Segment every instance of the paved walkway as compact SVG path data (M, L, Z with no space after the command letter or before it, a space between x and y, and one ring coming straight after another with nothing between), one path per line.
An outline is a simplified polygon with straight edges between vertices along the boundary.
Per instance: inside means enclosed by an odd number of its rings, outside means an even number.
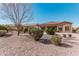
M46 37L48 36L44 35L39 42L35 42L33 39L34 38L31 38L28 34L26 35L27 34L22 34L19 36L16 35L16 32L12 32L12 34L9 33L7 36L1 37L0 38L0 55L3 56L3 55L8 56L69 56L73 55L71 56L76 55L76 56L79 55L79 34L72 34L77 37L75 38L76 37L71 38L63 39L63 45L59 46L56 46L52 44L51 43L49 38L48 41ZM51 39L51 36L50 37Z

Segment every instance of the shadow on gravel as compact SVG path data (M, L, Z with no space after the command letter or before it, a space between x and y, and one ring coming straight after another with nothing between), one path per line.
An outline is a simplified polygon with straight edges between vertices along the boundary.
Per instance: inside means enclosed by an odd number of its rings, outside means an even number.
M50 40L46 39L40 39L39 42L45 44L52 44ZM72 46L68 44L64 43L63 43L58 46L60 47L71 48L72 48Z
M76 44L74 45L79 45L78 41L76 42L67 41L69 42L67 43Z
M7 34L2 37L9 37L13 35L11 34Z
M60 47L71 48L72 48L72 46L68 44L64 43L63 43L59 45Z
M75 38L73 37L71 38L67 38L64 40L75 40Z
M51 44L51 41L47 39L41 39L38 41L44 44Z

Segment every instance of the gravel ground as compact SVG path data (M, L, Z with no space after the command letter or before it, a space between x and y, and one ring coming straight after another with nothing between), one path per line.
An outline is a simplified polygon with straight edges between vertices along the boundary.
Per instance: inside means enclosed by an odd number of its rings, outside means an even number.
M43 36L39 42L34 41L32 37L31 37L27 34L22 34L19 36L16 35L16 32L11 32L13 33L8 33L6 36L2 37L0 37L0 55L3 56L75 56L79 55L79 36L78 38L79 34L72 34L75 36L72 38L63 39L63 44L60 46L56 46L52 44L51 44L50 40L51 36L45 35Z

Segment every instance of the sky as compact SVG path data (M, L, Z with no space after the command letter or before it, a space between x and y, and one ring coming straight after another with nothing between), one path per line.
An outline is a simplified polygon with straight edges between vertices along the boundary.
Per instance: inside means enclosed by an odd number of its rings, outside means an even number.
M32 3L32 8L33 16L33 20L28 23L34 24L38 24L50 22L54 22L52 21L57 22L68 21L73 23L73 26L79 26L79 4L77 3ZM12 22L9 20L4 20L0 18L0 24L8 24Z

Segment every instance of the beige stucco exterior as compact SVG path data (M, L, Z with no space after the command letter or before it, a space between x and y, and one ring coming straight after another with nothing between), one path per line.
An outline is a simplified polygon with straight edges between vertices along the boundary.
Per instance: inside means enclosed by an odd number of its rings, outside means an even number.
M67 24L64 24L61 26L62 30L61 32L72 32L72 24L71 24L65 23ZM66 30L66 27L69 27L69 30ZM58 28L60 27L58 26L57 26ZM59 32L59 29L58 30Z

